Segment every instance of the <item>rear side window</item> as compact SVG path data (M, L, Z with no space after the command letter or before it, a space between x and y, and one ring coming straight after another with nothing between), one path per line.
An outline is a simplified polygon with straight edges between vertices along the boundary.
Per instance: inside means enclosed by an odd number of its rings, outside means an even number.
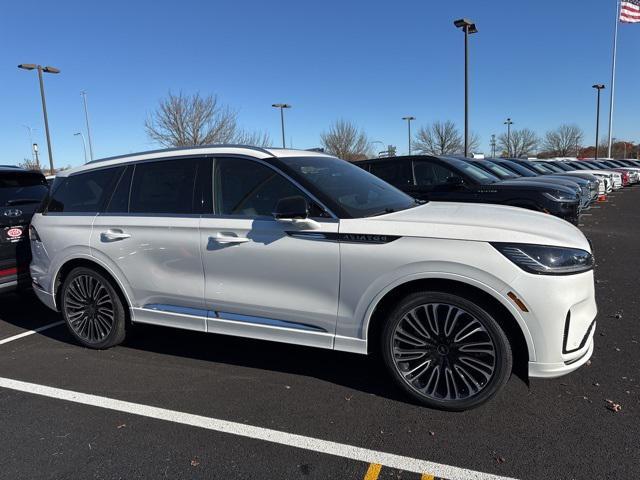
M154 214L188 214L193 213L194 188L198 163L198 159L177 159L136 164L131 189L129 212L133 213Z
M413 186L413 176L410 161L388 161L371 164L369 171L378 177L397 187L409 186Z
M47 210L48 212L63 213L97 213L104 202L117 175L122 171L121 167L103 169L74 175L67 178L60 183L56 181Z

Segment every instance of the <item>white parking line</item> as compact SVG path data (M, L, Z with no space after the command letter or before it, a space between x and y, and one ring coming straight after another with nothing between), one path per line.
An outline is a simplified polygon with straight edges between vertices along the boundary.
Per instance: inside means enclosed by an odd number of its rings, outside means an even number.
M1 345L23 338L45 330L55 327L64 323L64 321L59 321L28 331L24 332L20 334L0 340L0 345Z
M414 458L402 456L296 434L207 417L135 403L62 389L0 377L0 387L13 390L126 413L229 434L327 454L367 463L379 464L389 467L422 474L428 474L453 480L510 480L508 478Z

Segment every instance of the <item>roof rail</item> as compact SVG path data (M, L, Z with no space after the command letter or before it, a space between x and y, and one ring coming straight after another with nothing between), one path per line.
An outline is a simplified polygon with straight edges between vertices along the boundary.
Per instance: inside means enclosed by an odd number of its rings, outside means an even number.
M115 156L98 159L87 162L87 164L92 164L140 155L144 155L165 152L171 152L186 151L207 148L243 148L261 152L273 156L273 154L266 149L261 147L235 144L209 144L207 145L203 145L180 147L169 148L150 150Z

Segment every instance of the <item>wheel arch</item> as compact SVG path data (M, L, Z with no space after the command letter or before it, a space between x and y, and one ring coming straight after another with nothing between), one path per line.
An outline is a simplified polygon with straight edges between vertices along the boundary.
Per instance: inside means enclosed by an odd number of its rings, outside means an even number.
M523 378L527 378L528 362L535 359L535 350L530 333L523 319L509 302L496 291L485 285L465 278L446 278L442 276L435 276L409 279L393 286L381 294L370 309L366 321L366 329L367 353L372 354L377 352L380 337L385 319L385 315L400 299L409 294L418 291L433 291L457 294L472 301L492 314L506 334L512 347L514 362L514 372Z
M68 260L60 266L55 275L53 282L53 289L52 293L56 307L59 308L61 287L66 277L74 268L83 267L94 269L109 279L113 284L125 307L125 310L129 316L129 310L132 305L127 290L119 280L117 275L107 266L94 257L77 257Z

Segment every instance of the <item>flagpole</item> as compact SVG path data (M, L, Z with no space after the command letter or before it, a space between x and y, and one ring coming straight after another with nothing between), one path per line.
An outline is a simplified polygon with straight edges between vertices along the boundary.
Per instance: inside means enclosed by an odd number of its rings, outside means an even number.
M610 100L609 122L608 129L608 158L612 158L612 136L613 114L614 107L615 85L616 62L618 30L621 0L616 0L616 12L614 34L613 50L612 71L611 77Z

